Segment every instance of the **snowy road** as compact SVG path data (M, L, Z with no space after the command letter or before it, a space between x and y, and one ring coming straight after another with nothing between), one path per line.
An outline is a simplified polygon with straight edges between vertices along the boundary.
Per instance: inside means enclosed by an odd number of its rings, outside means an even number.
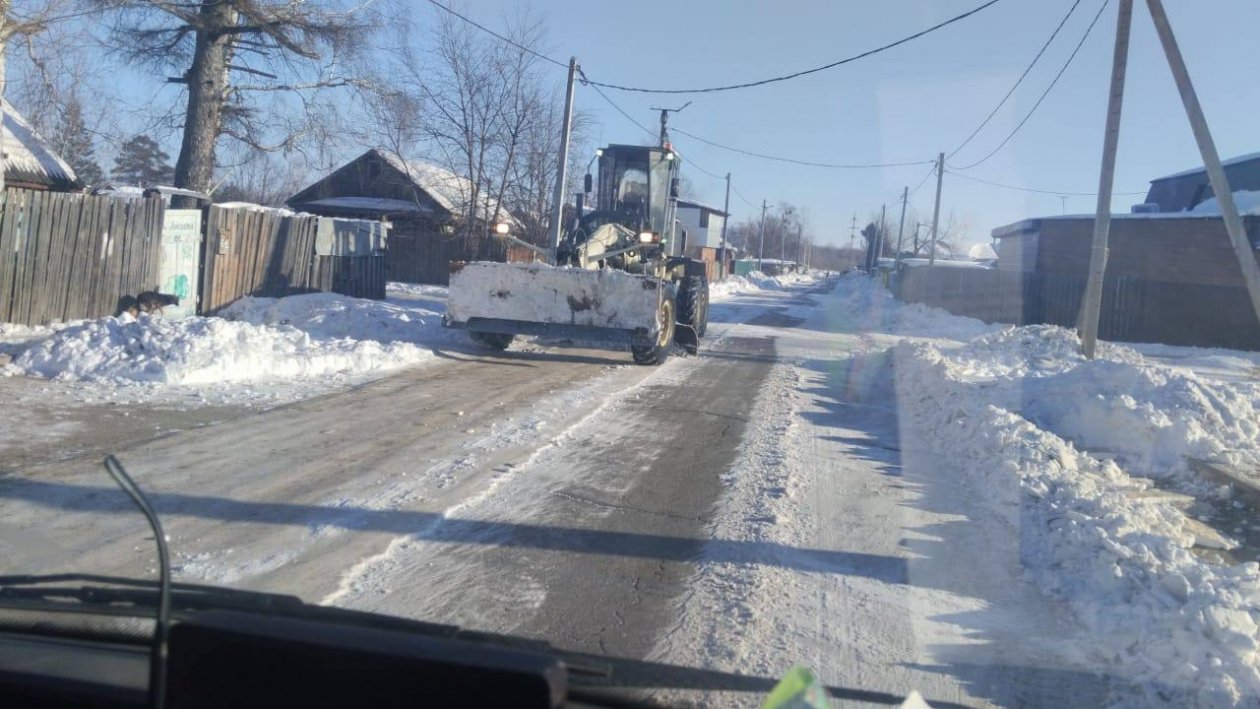
M292 593L310 600L546 639L563 648L661 661L764 679L741 687L755 693L692 696L675 685L660 696L709 704L756 703L773 679L798 662L814 667L840 700L883 702L917 688L930 700L974 706L1097 704L1109 687L1088 673L1082 633L1069 615L1020 578L1017 541L1001 516L936 474L931 454L906 439L884 363L894 340L850 313L830 293L796 290L739 296L716 308L708 345L700 357L675 359L660 368L627 367L625 353L532 349L493 356L444 351L448 361L405 371L353 389L122 447L117 452L164 516L178 578ZM0 525L25 543L0 545L0 564L31 573L70 569L128 575L152 574L153 554L141 521L89 456L44 462L0 481Z

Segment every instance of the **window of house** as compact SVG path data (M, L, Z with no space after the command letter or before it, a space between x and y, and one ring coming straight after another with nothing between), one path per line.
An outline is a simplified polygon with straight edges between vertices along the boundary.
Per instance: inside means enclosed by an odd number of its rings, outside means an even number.
M702 228L707 228L709 225L709 211L701 209L699 212L699 226Z

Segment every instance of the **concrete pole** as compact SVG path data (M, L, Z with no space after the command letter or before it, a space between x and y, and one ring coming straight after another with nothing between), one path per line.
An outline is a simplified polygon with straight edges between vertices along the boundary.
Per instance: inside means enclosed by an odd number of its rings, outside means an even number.
M766 220L767 202L763 199L762 211L760 224L759 237L758 270L764 273L763 267L764 253L765 221Z
M940 207L943 177L944 161L944 152L938 154L937 167L937 174L938 178L937 182L934 211L930 237L929 256L929 265L934 267L936 244L938 233Z
M903 201L899 225L898 237L895 256L895 260L898 268L903 247L904 223L908 199L908 186L903 188Z
M552 214L550 228L550 242L551 262L555 264L555 256L563 231L563 218L564 196L567 179L567 167L573 111L575 81L578 65L576 57L571 57L569 65L565 104L562 120L561 137L557 178L553 194Z
M726 191L725 196L723 221L720 234L719 261L719 280L724 280L726 276L726 244L727 224L729 220L730 187L731 183L731 176L729 172L726 175Z
M1161 0L1147 0L1148 7L1175 80L1210 182L1220 207L1225 227L1239 263L1254 312L1260 321L1260 270L1252 247L1247 237L1216 148L1183 58L1163 6Z
M1114 49L1109 98L1090 260L1085 293L1083 297L1079 331L1082 354L1091 360L1095 354L1107 255L1110 219L1110 207L1125 81L1132 10L1132 0L1120 0Z

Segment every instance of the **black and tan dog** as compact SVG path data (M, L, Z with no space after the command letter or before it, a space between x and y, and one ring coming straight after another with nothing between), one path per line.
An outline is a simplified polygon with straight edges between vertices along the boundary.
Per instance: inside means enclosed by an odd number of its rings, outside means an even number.
M140 313L161 314L163 307L179 305L180 300L178 296L150 291L146 291L134 296L124 296L119 299L115 317L119 317L125 313L129 314L134 318L138 317Z

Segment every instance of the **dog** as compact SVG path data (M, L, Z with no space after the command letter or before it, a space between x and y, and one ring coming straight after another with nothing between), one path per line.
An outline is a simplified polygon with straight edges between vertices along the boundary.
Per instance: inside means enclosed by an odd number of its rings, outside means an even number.
M179 306L180 300L178 296L151 291L140 292L137 296L122 296L118 302L115 317L120 317L125 313L136 319L142 313L160 315L163 309L168 306Z
M180 303L180 297L173 295L160 293L153 291L147 291L139 293L136 298L138 307L141 312L153 314L154 313L160 314L163 308L169 306L178 306Z

